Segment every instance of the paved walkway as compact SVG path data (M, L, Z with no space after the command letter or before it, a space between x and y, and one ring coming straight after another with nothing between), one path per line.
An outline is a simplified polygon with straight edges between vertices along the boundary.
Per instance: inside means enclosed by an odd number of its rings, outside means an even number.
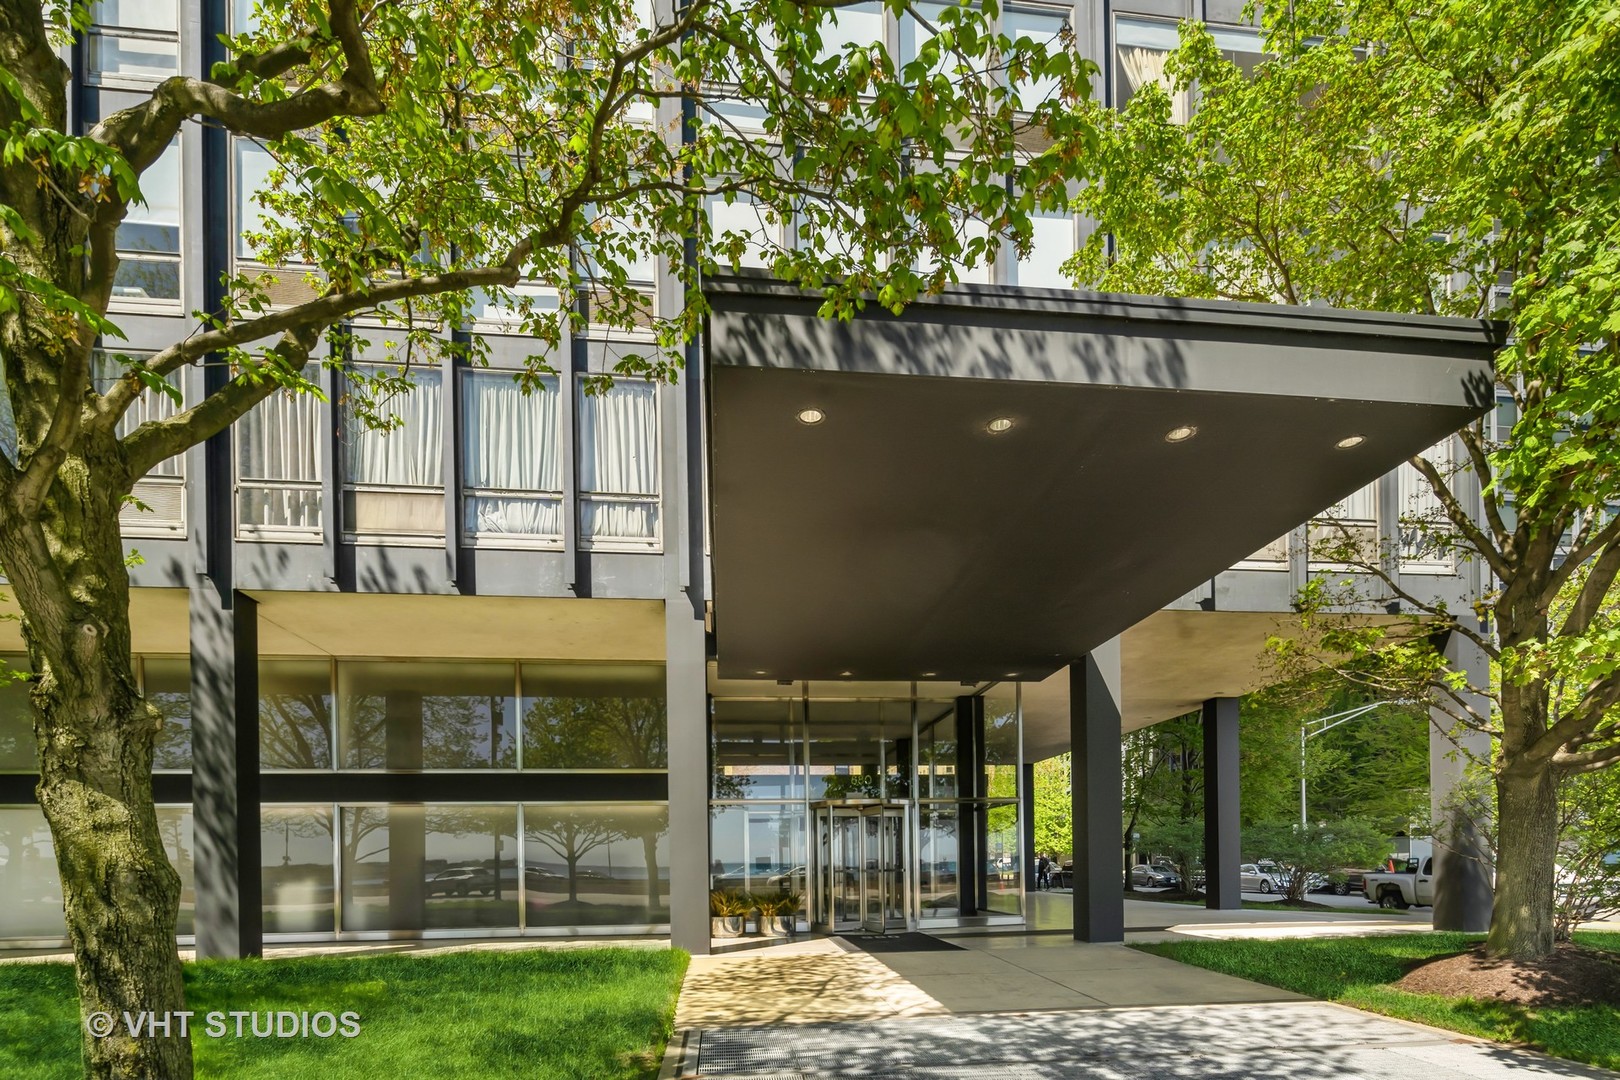
M688 1032L666 1065L666 1076L729 1080L1133 1080L1395 1080L1529 1080L1536 1077L1614 1078L1615 1074L1320 1003L1279 1003L939 1017L785 1027L737 1027Z
M843 939L824 939L694 959L684 987L663 1076L712 1080L1251 1080L1503 1080L1554 1076L1615 1079L1617 1074L1352 1010L1113 945L1077 944L1067 933L983 933L941 937L957 948L868 954ZM1408 932L1427 928L1427 918L1381 919L1316 913L1187 911L1198 923L1166 923L1172 904L1141 905L1130 940L1192 936L1310 935L1355 932ZM1055 920L1068 896L1042 897L1036 910Z

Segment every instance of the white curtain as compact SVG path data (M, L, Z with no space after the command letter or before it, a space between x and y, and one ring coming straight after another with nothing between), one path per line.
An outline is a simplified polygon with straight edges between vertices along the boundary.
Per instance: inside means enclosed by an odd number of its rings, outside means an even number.
M581 522L582 535L587 538L651 540L657 536L658 496L658 425L657 386L643 382L617 382L604 394L579 394Z
M437 368L421 368L410 375L414 388L376 403L377 416L387 421L397 417L402 422L382 430L365 426L351 410L346 421L347 479L350 484L396 487L442 487L442 372Z
M1376 522L1378 518L1377 509L1377 483L1375 482L1358 490L1339 502L1326 509L1319 517L1346 522Z
M463 379L463 461L467 494L465 511L467 531L555 537L561 535L561 507L562 467L559 394L555 378L542 380L543 387L526 394L509 372L469 371Z
M1410 464L1404 462L1398 467L1400 530L1403 561L1450 566L1451 554L1433 544L1429 534L1446 532L1448 519L1440 501L1429 482ZM1447 438L1427 449L1420 455L1433 464L1444 479L1452 474L1451 438ZM1429 523L1428 533L1412 524L1414 520Z
M1137 47L1122 47L1119 52L1121 64L1133 94L1147 85L1152 84L1159 86L1169 98L1171 103L1171 118L1174 123L1183 124L1189 119L1191 111L1191 96L1189 90L1176 91L1165 69L1167 53L1156 49Z
M260 526L317 529L321 526L321 479L318 456L319 401L313 394L278 391L247 414L237 429L237 476L239 484L240 524ZM317 373L314 366L305 367L303 377L313 380Z

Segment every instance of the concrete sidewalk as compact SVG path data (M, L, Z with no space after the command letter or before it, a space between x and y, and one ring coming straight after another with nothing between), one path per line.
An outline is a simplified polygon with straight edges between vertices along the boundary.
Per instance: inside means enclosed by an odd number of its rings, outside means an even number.
M664 1076L735 1080L1087 1080L1386 1080L1406 1076L1430 1080L1519 1080L1550 1076L1613 1080L1616 1074L1316 1002L1084 1010L1075 1012L934 1017L780 1027L732 1027L682 1033L666 1063Z

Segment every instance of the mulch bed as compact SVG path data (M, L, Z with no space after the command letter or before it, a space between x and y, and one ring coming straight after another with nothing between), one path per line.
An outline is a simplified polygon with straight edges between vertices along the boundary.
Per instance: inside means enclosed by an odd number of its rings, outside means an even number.
M1488 959L1480 949L1420 963L1393 986L1410 992L1501 1001L1526 1006L1557 1006L1607 1004L1620 1007L1620 955L1564 942L1545 960L1524 963Z

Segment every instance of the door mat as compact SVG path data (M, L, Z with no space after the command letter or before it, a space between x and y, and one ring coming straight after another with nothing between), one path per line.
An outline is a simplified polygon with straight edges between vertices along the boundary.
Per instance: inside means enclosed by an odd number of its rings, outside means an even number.
M869 954L935 951L962 951L962 947L937 937L919 932L904 932L884 935L839 935L843 940Z

